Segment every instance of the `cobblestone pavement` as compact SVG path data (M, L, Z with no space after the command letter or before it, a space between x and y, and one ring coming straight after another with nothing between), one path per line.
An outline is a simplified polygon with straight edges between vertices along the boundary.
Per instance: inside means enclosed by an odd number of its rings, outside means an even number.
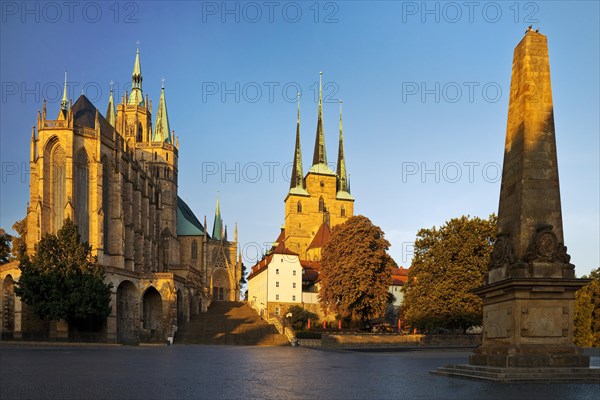
M468 352L436 351L377 353L314 350L303 348L182 345L169 347L110 347L30 346L0 345L0 399L196 399L400 399L483 399L544 399L579 400L600 398L600 385L532 384L504 384L464 380L430 375L429 370L450 363L466 363ZM600 366L599 357L593 357L593 365Z

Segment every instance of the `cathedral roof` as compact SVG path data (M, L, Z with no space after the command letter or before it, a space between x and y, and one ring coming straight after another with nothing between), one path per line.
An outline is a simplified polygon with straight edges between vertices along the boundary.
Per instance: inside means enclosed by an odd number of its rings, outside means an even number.
M177 199L177 236L204 236L204 230L201 223L187 204L178 196Z
M330 229L328 225L326 223L322 223L312 241L308 248L308 249L317 248L322 248L325 243L329 240L330 233Z
M89 100L85 95L81 95L73 105L71 110L72 110L74 121L74 125L95 129L95 117L97 109ZM112 137L112 134L108 134L114 129L101 113L99 113L99 119L101 131L104 135Z

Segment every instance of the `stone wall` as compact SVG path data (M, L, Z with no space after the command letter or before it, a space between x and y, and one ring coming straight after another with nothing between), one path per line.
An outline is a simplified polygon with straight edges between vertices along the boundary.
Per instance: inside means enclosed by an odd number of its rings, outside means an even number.
M315 339L299 339L299 345L307 347L342 348L404 348L408 349L413 348L474 348L481 344L481 335L410 335L388 334L331 334L323 333L321 340Z

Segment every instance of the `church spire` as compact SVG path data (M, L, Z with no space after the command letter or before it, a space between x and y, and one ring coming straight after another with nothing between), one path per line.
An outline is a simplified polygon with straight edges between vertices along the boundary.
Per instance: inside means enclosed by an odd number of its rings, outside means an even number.
M302 156L301 152L300 135L300 98L302 94L298 93L298 105L297 120L296 139L294 157L293 163L292 174L290 184L290 190L295 189L293 188L305 189L303 177Z
M65 76L63 92L63 96L61 102L61 110L65 112L68 110L68 106L67 87L67 73L65 70Z
M113 81L111 81L109 99L108 106L106 114L106 118L109 123L114 127L115 127L116 123L116 117L114 105L113 92Z
M142 91L142 76L140 60L140 55L139 48L137 48L133 71L132 74L132 90L128 102L129 105L139 105L144 106L144 101Z
M155 126L152 141L155 142L164 142L172 144L173 142L169 125L166 103L165 96L164 80L163 78L162 83L161 93L158 110L155 122Z
M339 142L338 157L336 173L337 175L337 192L343 191L349 193L349 188L347 176L346 166L344 153L343 138L342 110L342 100L340 100L340 111L339 134Z
M320 71L319 93L318 108L318 118L316 135L314 151L313 160L313 165L323 164L327 165L327 161L325 144L323 124L322 103L322 76L324 74Z
M223 236L223 222L221 217L220 208L220 201L219 196L218 194L217 198L215 215L213 227L212 238L215 239L220 240Z

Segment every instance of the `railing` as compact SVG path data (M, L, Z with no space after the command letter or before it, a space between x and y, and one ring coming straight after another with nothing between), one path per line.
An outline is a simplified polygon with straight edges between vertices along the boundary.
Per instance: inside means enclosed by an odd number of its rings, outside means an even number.
M291 328L285 327L279 317L270 315L269 316L267 320L268 323L274 325L277 330L280 334L285 335L288 340L292 344L296 342L296 339L294 331Z

